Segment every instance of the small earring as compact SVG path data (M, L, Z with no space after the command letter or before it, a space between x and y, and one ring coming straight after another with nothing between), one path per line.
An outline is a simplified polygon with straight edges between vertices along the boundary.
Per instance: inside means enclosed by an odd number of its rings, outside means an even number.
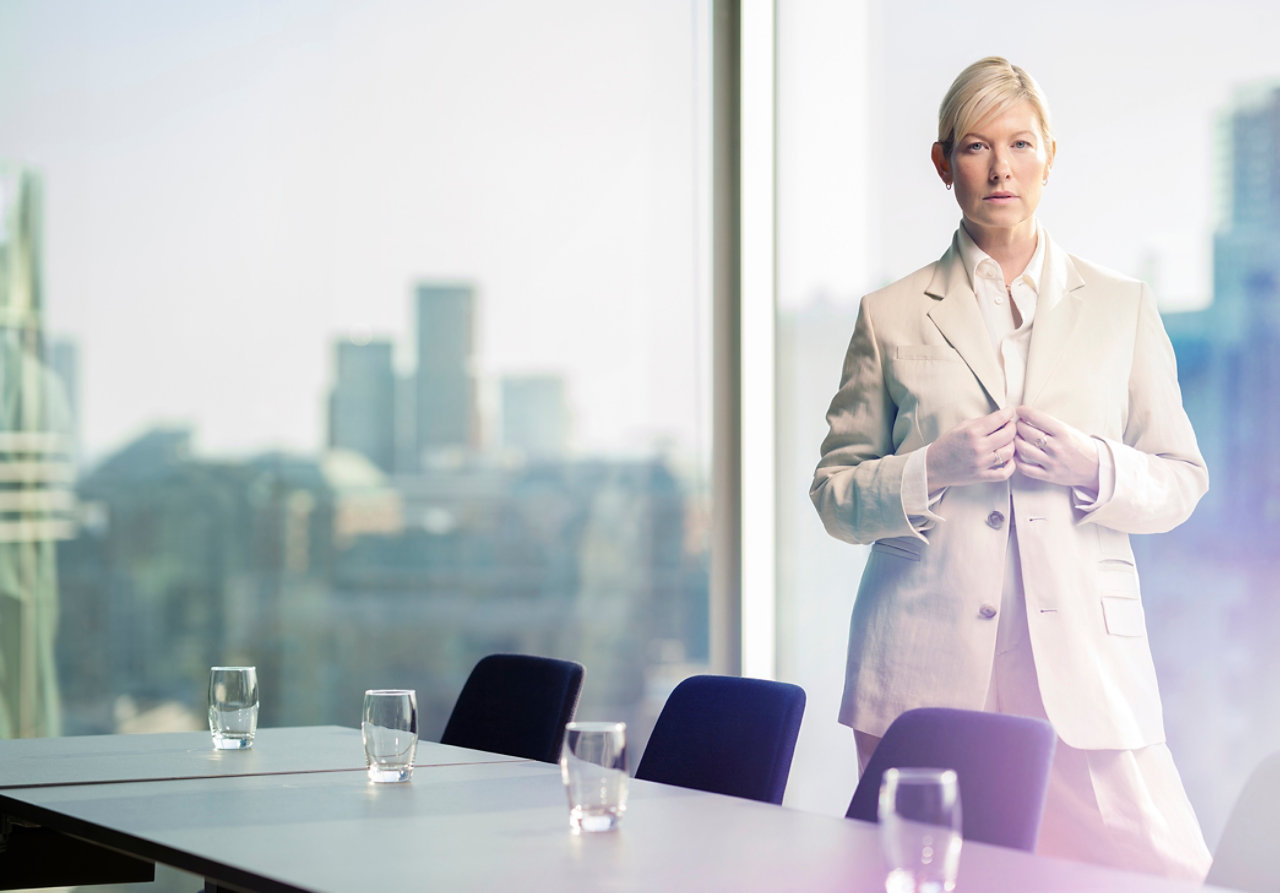
M1042 181L1042 185L1043 185L1047 186L1048 180L1048 178L1046 178Z
M945 188L949 191L953 188L951 183L947 183Z

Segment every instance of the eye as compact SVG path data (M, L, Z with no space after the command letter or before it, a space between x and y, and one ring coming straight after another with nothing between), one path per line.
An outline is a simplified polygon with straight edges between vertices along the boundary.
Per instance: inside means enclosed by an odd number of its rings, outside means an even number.
M984 144L979 141L974 141L966 144L964 147L965 152L976 153L980 151L984 148Z
M1033 148L1032 143L1027 140L1023 139L1021 140L1017 140L1013 145L1014 148L1021 149L1029 149Z

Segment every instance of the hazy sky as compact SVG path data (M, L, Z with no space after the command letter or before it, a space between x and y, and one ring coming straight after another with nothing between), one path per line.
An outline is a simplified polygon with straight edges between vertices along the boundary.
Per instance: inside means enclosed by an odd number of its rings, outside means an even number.
M488 386L498 373L557 372L569 378L579 447L642 450L665 432L689 441L696 407L668 396L692 391L706 326L698 316L695 232L694 103L693 13L686 2L614 4L569 0L552 3L229 2L210 5L147 0L95 3L0 0L0 159L24 161L42 171L45 187L47 313L50 332L74 336L84 351L83 430L91 452L114 447L154 421L195 422L205 450L240 451L276 446L313 450L321 441L333 335L345 332L399 337L403 363L412 362L410 289L417 279L472 280L479 290L478 371Z
M229 0L215 5L152 1L0 0L0 160L30 163L44 176L46 295L50 331L81 343L84 435L92 454L110 450L156 421L196 423L202 448L214 452L320 445L336 333L397 337L401 365L412 362L410 290L419 278L470 279L481 292L478 371L488 389L500 373L558 372L569 380L578 449L644 449L663 436L702 450L707 436L706 173L696 161L706 148L706 22L686 0L513 2L346 2ZM810 30L784 33L780 119L796 136L780 135L781 302L794 308L823 295L844 302L941 254L959 214L927 163L938 101L960 67L995 52L1029 67L1049 93L1056 117L1060 155L1040 214L1060 243L1091 260L1153 279L1166 307L1196 306L1208 299L1214 185L1214 121L1239 86L1279 76L1280 3L1101 2L981 4L781 0L780 23L808 21ZM787 90L788 65L805 74L802 90Z

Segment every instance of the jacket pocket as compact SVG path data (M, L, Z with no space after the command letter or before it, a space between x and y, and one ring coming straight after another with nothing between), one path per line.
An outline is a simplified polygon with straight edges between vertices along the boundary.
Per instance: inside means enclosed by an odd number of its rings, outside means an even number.
M923 550L926 544L912 537L894 537L875 541L872 545L872 551L882 554L913 561L919 561Z
M1136 566L1130 561L1119 559L1103 559L1096 564L1096 576L1099 595L1105 596L1114 596L1138 600L1140 596L1140 586Z
M1103 596L1101 602L1106 630L1110 635L1125 637L1144 637L1146 634L1144 614L1141 601L1135 598Z

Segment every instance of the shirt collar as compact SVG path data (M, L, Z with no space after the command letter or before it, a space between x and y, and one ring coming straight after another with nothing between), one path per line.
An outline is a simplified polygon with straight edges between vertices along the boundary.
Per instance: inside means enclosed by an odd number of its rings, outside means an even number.
M958 228L960 256L971 286L976 291L977 276L1003 277L1003 272L998 263L979 247L968 234L962 223ZM1019 274L1033 291L1039 292L1044 278L1046 253L1047 234L1037 220L1036 224L1037 240L1035 250L1025 269ZM1004 284L1002 277L1000 285Z

